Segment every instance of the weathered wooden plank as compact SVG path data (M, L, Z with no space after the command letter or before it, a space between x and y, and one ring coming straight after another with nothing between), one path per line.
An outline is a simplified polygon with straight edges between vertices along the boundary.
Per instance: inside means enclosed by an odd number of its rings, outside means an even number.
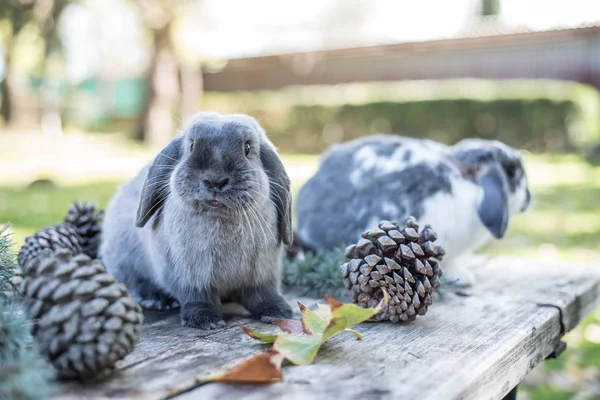
M268 349L246 335L237 326L238 321L254 329L275 331L275 327L242 317L230 322L227 328L219 331L207 331L185 328L180 325L177 312L163 313L163 319L158 316L162 313L150 312L147 317L141 340L135 351L118 364L118 370L104 379L83 385L75 382L63 383L60 392L55 399L108 398L126 399L130 398L153 399L163 398L174 391L193 386L197 375L210 373L226 365L234 365L240 360ZM238 307L227 307L224 311L226 316L237 310L238 316L242 310ZM222 335L218 340L211 340L211 336ZM232 336L229 341L226 335Z
M265 386L210 384L193 389L195 376L211 372L223 366L230 366L267 348L245 336L232 320L227 328L219 331L206 332L180 327L176 316L149 315L141 343L119 366L119 370L109 379L84 386L72 383L63 385L57 398L71 399L80 398L163 398L187 389L178 399L245 398L363 398L392 398L400 396L427 399L459 399L500 398L523 379L526 374L554 350L565 330L572 329L597 303L600 296L600 268L541 264L520 259L502 258L491 261L477 270L480 283L465 297L449 295L443 303L435 303L425 317L404 325L365 323L356 328L366 336L358 342L353 335L341 334L327 342L312 366L284 366L285 381ZM245 323L254 328L269 331L274 327L244 318Z

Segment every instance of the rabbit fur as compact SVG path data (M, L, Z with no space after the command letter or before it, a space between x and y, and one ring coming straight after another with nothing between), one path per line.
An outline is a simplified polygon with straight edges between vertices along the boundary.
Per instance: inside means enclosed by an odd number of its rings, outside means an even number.
M211 329L224 325L221 309L221 300L226 299L240 302L254 317L266 320L276 317L289 318L293 312L280 293L281 256L283 245L292 242L290 181L273 145L255 119L245 115L224 115L204 112L196 116L183 132L176 137L131 181L122 186L109 204L104 222L100 255L110 273L125 284L135 299L145 308L165 309L181 305L181 324L194 328Z
M364 230L374 226L382 219L402 221L411 214L422 224L430 224L438 235L438 242L447 250L443 264L445 275L458 286L469 286L474 280L472 273L465 267L464 256L480 247L492 238L502 238L507 228L509 218L527 209L531 200L526 173L519 152L498 141L478 139L465 139L452 147L429 140L408 138L395 135L375 135L334 146L324 154L318 172L301 188L296 202L299 238L304 247L316 251L356 242Z

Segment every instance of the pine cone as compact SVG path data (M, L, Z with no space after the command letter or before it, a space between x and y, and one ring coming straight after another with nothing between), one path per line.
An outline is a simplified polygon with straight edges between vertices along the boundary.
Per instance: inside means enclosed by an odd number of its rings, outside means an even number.
M101 226L104 215L103 210L98 210L94 204L85 202L81 203L75 202L69 209L67 215L64 220L64 222L73 226L82 239L81 246L84 253L93 259L98 257L98 247L100 242L101 232Z
M83 379L94 377L103 371L110 368L132 350L139 340L143 319L141 308L135 304L124 286L107 273L105 268L99 260L93 260L83 254L73 256L69 250L59 249L54 252L46 250L27 265L26 273L20 289L24 296L24 307L29 318L33 320L32 333L41 345L42 349L57 371L59 377L70 379L76 378Z
M376 306L384 297L383 290L389 294L390 300L381 312L374 318L379 321L388 320L394 322L414 320L417 315L424 315L431 304L433 291L439 287L442 271L439 263L445 253L443 247L432 244L438 236L427 224L419 235L418 231L419 227L414 218L410 216L406 222L406 228L401 229L397 223L388 221L381 221L378 228L365 231L357 244L349 246L346 250L346 257L350 260L339 267L346 288L350 290L353 301L364 307Z
M18 255L18 263L24 269L29 262L40 254L45 249L55 250L63 248L69 250L74 254L78 254L82 252L82 246L81 248L82 238L70 224L58 224L52 227L47 227L27 237L24 244L21 248Z

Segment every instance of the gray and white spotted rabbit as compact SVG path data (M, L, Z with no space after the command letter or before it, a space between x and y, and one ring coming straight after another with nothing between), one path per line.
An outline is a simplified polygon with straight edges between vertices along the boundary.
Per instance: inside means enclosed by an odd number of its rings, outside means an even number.
M443 264L445 275L458 286L468 286L474 282L472 273L467 269L460 257L475 250L492 238L502 238L506 231L510 217L526 210L531 202L526 173L519 152L498 141L467 139L450 146L428 140L413 139L394 135L376 135L334 146L323 156L319 170L301 189L297 201L298 235L301 243L308 249L317 250L327 249L356 242L363 231L383 219L401 221L413 214L421 224L430 224L438 235L438 241L446 250Z
M210 330L224 325L220 301L225 298L240 302L253 316L267 321L275 317L289 318L293 312L280 293L280 272L282 247L292 241L290 181L273 145L255 119L245 115L223 115L205 112L198 115L181 134L174 138L136 178L122 186L108 207L104 223L100 255L110 273L125 284L136 300L145 308L165 309L181 305L181 322L185 326Z

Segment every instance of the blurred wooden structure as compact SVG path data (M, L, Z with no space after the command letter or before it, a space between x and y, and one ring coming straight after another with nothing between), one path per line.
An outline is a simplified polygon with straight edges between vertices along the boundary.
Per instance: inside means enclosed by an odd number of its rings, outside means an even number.
M600 89L600 23L575 28L540 31L506 27L491 20L470 28L457 37L432 41L382 45L367 47L276 55L230 60L222 70L214 73L204 71L204 90L209 91L226 91L276 89L290 85L332 84L355 82L467 78L500 79L553 79L574 81L589 84Z
M475 271L480 283L467 293L457 295L446 292L445 301L436 300L426 315L406 324L364 323L355 328L365 335L360 342L352 334L341 334L326 342L312 365L283 367L284 380L270 385L237 385L214 383L198 386L197 376L212 373L224 366L231 366L269 348L245 335L235 322L239 320L252 329L275 332L276 327L241 317L240 309L229 309L226 327L215 331L204 331L180 326L178 313L147 312L141 341L133 352L119 363L115 372L103 380L85 383L62 383L54 399L153 399L176 398L181 400L204 399L391 399L499 399L508 394L532 369L546 358L557 355L563 348L561 338L591 312L600 299L600 270L595 266L581 266L504 257L485 262ZM314 306L316 299L298 299L308 306ZM291 303L299 298L288 295Z

